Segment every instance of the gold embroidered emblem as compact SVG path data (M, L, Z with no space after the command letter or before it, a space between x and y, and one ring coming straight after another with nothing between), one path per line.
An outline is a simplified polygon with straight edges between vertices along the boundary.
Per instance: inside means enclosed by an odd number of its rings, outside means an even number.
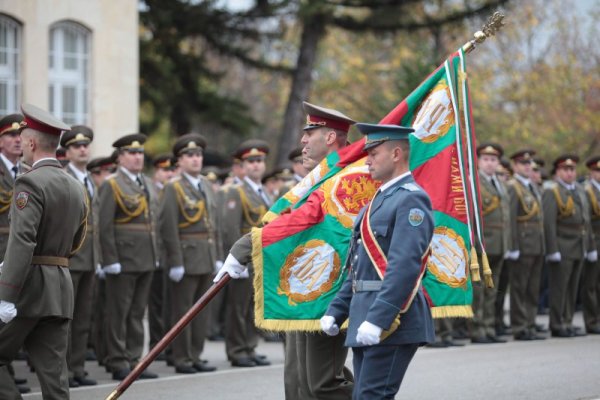
M411 126L415 129L414 135L423 142L431 144L447 134L452 126L454 126L455 122L454 112L451 99L450 89L445 81L440 81L427 96L425 100L415 112L416 116Z
M467 268L468 252L463 238L453 230L447 227L435 227L432 242L432 252L427 262L427 268L439 281L444 283L453 288L465 287L467 280Z
M278 294L287 296L290 305L314 300L331 289L335 281L339 276L341 264L339 255L331 245L322 240L314 239L296 247L292 253L288 255L280 272L280 278L278 290Z

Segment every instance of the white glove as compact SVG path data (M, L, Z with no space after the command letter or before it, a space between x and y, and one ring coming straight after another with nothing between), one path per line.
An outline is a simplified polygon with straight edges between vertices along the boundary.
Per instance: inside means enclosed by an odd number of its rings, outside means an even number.
M217 260L215 263L214 270L215 275L221 269L223 265L223 261Z
M122 268L120 263L115 263L113 264L107 265L103 267L103 272L104 270L105 274L117 275L121 273L121 270Z
M249 277L249 272L247 268L240 274L239 278L242 279L248 279Z
M516 250L512 251L507 251L507 253L505 255L505 259L511 260L515 261L516 259L517 261L520 256L520 252L519 250Z
M180 282L183 278L185 273L185 269L184 266L171 267L168 274L171 281L176 282Z
M227 273L231 278L236 279L242 278L242 274L247 268L239 263L237 259L231 254L229 254L226 259L222 267L216 275L212 282L216 283Z
M592 262L596 262L598 259L598 254L597 250L593 250L593 251L587 253L586 257L587 261Z
M95 273L98 278L102 280L106 279L105 278L106 273L105 272L100 265L101 264L97 264L96 267Z
M359 327L357 332L356 341L367 346L372 345L377 345L380 341L380 336L383 329L365 320Z
M339 328L335 321L335 319L333 316L325 315L320 319L320 323L322 331L326 333L329 336L336 336L339 332Z
M3 260L0 264L0 275L2 273L3 265Z
M550 262L560 262L561 260L561 254L560 252L556 252L546 256L546 260Z
M14 304L10 302L0 300L0 320L5 323L9 323L12 319L16 317L17 313L17 309L16 309Z

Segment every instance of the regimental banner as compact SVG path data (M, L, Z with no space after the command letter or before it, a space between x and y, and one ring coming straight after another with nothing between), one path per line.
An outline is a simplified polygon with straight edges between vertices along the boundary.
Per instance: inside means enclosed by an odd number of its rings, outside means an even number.
M352 226L360 209L369 203L380 183L371 180L365 164L364 138L327 157L313 171L276 203L265 217L266 227L252 229L255 299L255 318L258 327L273 330L295 330L316 331L320 329L319 320L346 277L345 261L349 245ZM410 167L416 180L431 197L435 220L432 253L428 261L423 286L435 317L471 317L472 289L468 263L472 240L471 220L474 216L469 187L475 188L469 179L467 150L464 145L465 125L471 124L468 98L462 102L457 101L461 84L466 82L463 53L457 52L427 78L422 84L383 119L381 123L415 127L415 132L411 136Z

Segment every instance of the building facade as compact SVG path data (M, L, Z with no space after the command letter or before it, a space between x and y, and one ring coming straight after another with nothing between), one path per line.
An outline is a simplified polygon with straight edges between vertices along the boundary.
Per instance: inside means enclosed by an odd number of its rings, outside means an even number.
M0 116L20 111L20 103L27 102L48 110L69 125L84 124L94 128L95 134L92 150L94 155L108 155L112 151L111 144L117 137L138 131L139 89L138 0L0 0Z

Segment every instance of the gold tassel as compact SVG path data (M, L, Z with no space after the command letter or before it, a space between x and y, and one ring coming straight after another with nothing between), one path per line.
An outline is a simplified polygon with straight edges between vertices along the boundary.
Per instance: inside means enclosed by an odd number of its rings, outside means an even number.
M494 288L493 278L492 273L487 256L488 255L484 252L483 251L482 256L483 272L484 276L485 284L487 288Z
M392 334L399 328L401 323L400 320L400 314L398 314L392 323L389 329L382 332L380 336L380 341L383 341Z
M471 253L470 270L473 283L474 282L478 282L481 280L480 276L479 267L476 250L475 251L475 246L471 246Z

